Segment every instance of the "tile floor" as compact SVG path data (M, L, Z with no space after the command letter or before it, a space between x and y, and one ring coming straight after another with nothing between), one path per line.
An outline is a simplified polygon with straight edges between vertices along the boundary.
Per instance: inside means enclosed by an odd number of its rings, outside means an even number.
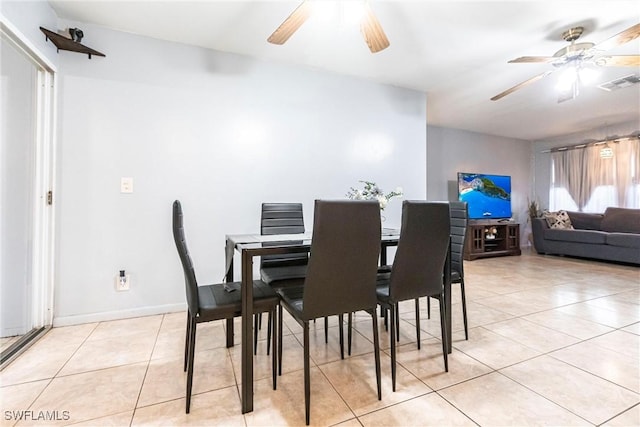
M432 304L432 318L427 321L425 300L421 305L422 348L418 351L414 341L415 314L412 303L402 304L401 339L398 351L398 383L396 392L391 391L388 335L379 321L382 350L382 401L376 399L370 316L357 314L352 355L340 361L336 319L330 319L330 343L325 345L321 320L311 335L312 425L368 426L383 425L583 425L640 426L640 268L559 257L540 256L526 252L522 256L466 261L469 340L464 340L458 287L454 287L454 335L449 374L443 371L437 304ZM34 425L67 424L98 426L141 425L304 425L301 329L291 318L285 320L283 375L279 379L277 391L272 390L264 330L255 359L255 411L242 416L239 397L240 348L225 349L223 322L201 325L198 330L194 395L190 415L184 414L184 374L182 370L185 313L162 315L52 329L37 343L0 373L2 425ZM45 414L59 421L31 419Z

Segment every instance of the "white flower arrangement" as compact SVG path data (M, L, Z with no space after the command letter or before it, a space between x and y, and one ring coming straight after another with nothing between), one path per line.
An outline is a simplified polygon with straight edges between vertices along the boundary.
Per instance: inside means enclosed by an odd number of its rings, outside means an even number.
M358 181L364 184L363 189L362 190L351 187L349 192L345 195L352 200L376 200L379 202L381 211L385 209L390 200L395 197L403 197L403 191L401 187L397 187L395 190L390 192L385 195L383 191L378 186L376 183L367 181Z

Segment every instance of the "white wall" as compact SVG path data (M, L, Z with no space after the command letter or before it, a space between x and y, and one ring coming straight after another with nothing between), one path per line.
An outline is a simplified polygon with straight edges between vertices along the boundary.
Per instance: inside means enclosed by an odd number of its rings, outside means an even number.
M234 55L112 31L82 23L65 23L83 28L86 44L106 54L106 58L92 58L68 52L60 53L60 73L58 235L58 257L54 324L66 324L174 309L184 306L183 278L171 232L171 202L179 198L183 203L187 236L200 283L219 281L224 275L224 234L257 232L262 201L303 201L307 228L311 229L314 198L341 198L360 179L374 180L387 191L402 186L408 199L426 197L426 94L304 68L286 66ZM133 279L131 291L116 293L113 280L120 269L126 269ZM388 225L399 225L401 201L393 201L385 213ZM120 194L120 177L134 178L134 194Z
M532 144L532 148L534 159L534 191L535 197L539 200L541 208L547 209L549 205L549 193L551 170L550 153L546 151L552 148L557 147L577 145L584 142L603 140L610 137L628 135L640 131L640 119L599 128L588 131L567 135L552 139L540 141L536 141Z
M521 237L524 236L527 218L527 198L530 194L532 186L531 157L530 141L514 139L434 126L427 126L427 199L432 200L457 200L457 172L472 172L505 175L511 175L512 193L512 217L521 224ZM526 239L521 239L521 244L526 246Z
M17 1L7 0L2 0L0 3L0 17L7 20L14 27L31 43L33 47L55 66L57 62L56 48L50 41L46 41L45 37L39 28L41 26L52 31L57 32L57 16L46 0L21 0Z

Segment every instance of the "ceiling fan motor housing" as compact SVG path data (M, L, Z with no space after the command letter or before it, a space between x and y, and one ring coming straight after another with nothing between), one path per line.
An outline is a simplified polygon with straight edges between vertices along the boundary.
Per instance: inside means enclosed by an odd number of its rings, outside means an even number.
M569 45L557 51L553 56L564 59L562 61L558 61L557 65L561 65L572 60L582 59L583 60L588 59L593 56L588 54L589 50L593 48L595 44L590 42L574 43L584 32L584 27L574 27L562 33L562 37L566 41L571 43Z
M564 63L571 60L580 59L587 60L594 56L590 51L596 44L589 42L585 42L581 43L573 43L557 51L553 56L563 60L557 62Z
M562 33L562 36L564 40L568 42L572 42L576 40L581 36L584 31L584 27L579 26L581 27L575 27L568 30Z

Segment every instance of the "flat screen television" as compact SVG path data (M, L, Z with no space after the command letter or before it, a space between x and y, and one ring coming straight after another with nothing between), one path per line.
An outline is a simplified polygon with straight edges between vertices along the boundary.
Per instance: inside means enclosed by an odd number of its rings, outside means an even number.
M498 219L511 218L512 214L511 207L511 177L509 176L458 172L458 197L460 201L468 202L468 215L469 219Z

